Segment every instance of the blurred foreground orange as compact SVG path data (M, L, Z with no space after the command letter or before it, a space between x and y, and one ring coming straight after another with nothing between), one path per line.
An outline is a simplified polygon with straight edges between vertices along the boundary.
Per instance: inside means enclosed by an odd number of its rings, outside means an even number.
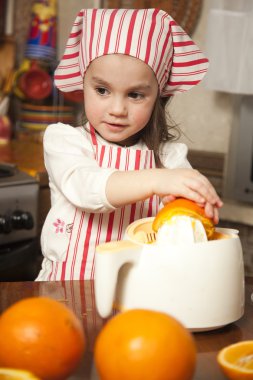
M95 343L94 354L96 366L101 380L145 380L149 379L156 380L188 380L192 379L194 373L196 361L196 350L194 341L191 335L182 324L172 317L160 312L136 309L127 311L117 315L108 321L99 334Z
M21 369L29 371L43 380L60 380L64 379L74 371L81 359L85 349L86 342L81 322L71 310L59 302L46 297L34 297L24 299L16 303L7 309L0 317L0 366L5 367Z
M217 360L222 370L228 379L235 380L253 380L253 340L248 341L242 341L225 347L218 353Z

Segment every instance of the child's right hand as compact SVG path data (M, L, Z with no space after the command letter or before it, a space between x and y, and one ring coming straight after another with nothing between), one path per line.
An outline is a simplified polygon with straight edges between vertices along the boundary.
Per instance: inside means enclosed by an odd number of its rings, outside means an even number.
M191 168L180 168L176 169L154 169L126 171L117 171L112 173L108 178L106 188L106 196L109 203L116 208L142 200L146 199L155 194L159 196L164 204L178 197L184 197L202 205L205 209L206 215L214 219L216 224L218 221L218 210L223 204L212 185L206 177L196 170Z
M218 214L210 209L215 208L220 208L223 204L210 181L197 170L189 168L178 168L176 169L155 169L152 177L153 193L159 195L164 203L170 201L176 197L184 197L203 205L207 212Z

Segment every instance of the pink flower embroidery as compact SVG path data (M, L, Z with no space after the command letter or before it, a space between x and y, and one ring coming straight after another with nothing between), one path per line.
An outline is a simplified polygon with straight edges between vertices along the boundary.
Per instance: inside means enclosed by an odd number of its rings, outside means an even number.
M56 228L55 231L55 233L60 233L58 232L62 233L64 232L64 228L63 230L65 223L65 222L58 218L53 224Z

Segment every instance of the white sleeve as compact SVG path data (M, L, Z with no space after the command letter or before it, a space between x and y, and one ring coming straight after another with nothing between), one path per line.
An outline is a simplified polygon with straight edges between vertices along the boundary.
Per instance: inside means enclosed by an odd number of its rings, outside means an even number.
M44 156L45 164L49 177L52 196L52 202L57 200L57 194L61 193L71 204L88 212L106 212L116 210L108 201L105 192L106 183L108 178L116 169L106 168L101 168L95 159L91 144L87 139L85 134L81 132L79 128L73 128L72 126L60 123L49 125L46 129L43 142L44 146Z
M162 162L165 167L169 169L178 168L191 168L191 166L187 158L188 150L187 146L183 143L182 143L169 142L164 144L160 153L160 157Z

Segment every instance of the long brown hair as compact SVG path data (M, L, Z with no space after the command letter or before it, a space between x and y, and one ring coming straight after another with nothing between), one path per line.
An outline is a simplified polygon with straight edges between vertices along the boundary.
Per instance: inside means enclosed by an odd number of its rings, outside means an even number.
M171 99L171 97L161 98L162 97L157 97L151 117L148 123L145 128L141 132L141 140L146 144L149 149L154 151L155 161L157 167L163 167L160 156L159 152L161 143L168 141L177 140L180 136L180 131L177 124L173 121L171 117L166 110L166 106Z

